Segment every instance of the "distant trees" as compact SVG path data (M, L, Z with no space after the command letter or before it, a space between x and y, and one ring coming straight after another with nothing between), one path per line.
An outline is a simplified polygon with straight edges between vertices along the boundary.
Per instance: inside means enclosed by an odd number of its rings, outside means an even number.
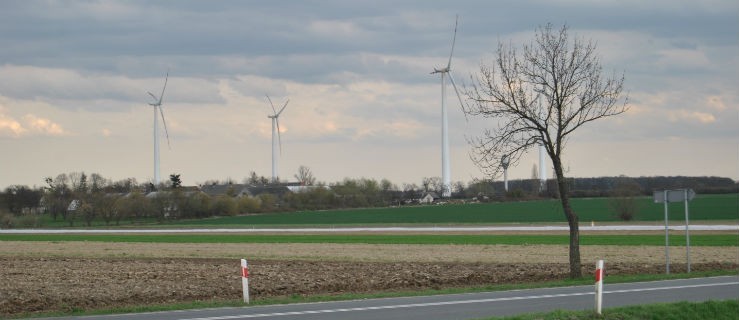
M26 186L18 185L14 185L6 188L3 194L3 200L9 212L15 214L27 213L36 209L39 205L42 195L42 191L32 189Z
M180 175L170 175L170 183L160 185L155 194L146 183L140 184L131 178L114 181L95 173L76 172L45 178L45 186L32 188L18 185L9 186L0 192L0 224L3 228L18 227L39 227L41 222L40 215L47 214L55 221L62 221L71 226L82 223L88 226L98 223L117 226L123 221L134 223L147 223L181 219L197 219L219 215L258 214L310 210L394 206L414 204L427 193L441 191L439 177L423 178L420 186L414 183L406 183L399 187L388 179L347 178L329 185L319 182L312 185L291 186L291 193L285 185L260 184L262 178L254 173L244 181L254 179L256 183L250 186L259 192L254 196L246 196L242 191L243 186L232 184L222 196L210 196L194 187L185 187L171 179ZM708 190L712 192L737 192L737 184L729 178L711 177L602 177L598 178L568 178L567 183L578 196L611 196L612 208L623 220L638 214L635 197L652 194L652 190L670 188L692 188L700 194ZM472 200L483 201L500 201L507 198L517 200L556 196L551 194L539 194L531 187L535 179L509 180L510 192L504 195L502 182L490 180L475 180L467 184L458 181L452 184L452 201ZM549 188L556 189L555 180L549 180Z

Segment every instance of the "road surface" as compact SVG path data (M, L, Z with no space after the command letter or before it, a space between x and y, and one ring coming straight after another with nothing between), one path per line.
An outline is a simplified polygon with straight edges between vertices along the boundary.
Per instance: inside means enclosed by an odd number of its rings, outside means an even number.
M360 320L377 319L387 320L456 319L470 319L526 313L551 311L557 309L580 310L594 309L594 286L571 287L478 293L398 298L374 299L335 302L213 309L99 316L76 318L55 318L53 319L148 320L156 319L169 320L220 320L243 319L313 320L350 319ZM739 299L739 276L718 277L608 285L605 278L603 301L603 308L631 305L670 302Z

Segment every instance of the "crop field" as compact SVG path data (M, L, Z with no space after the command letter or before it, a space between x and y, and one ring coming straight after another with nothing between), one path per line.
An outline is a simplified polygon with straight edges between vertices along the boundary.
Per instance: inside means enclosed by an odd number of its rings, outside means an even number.
M342 210L299 212L225 217L203 220L180 221L170 223L176 226L232 226L255 225L365 225L378 224L393 225L416 224L465 224L565 222L560 203L556 200L542 200L536 201L470 204L459 204ZM727 195L699 195L689 203L691 220L739 220L739 193ZM619 221L607 198L572 199L573 208L583 222L610 222ZM651 197L642 197L637 199L638 211L634 221L664 221L664 205L653 203ZM684 221L684 208L682 203L671 203L669 207L669 219L673 221Z
M158 222L153 219L132 221L124 219L120 222L121 226L151 227L213 227L218 228L241 227L263 227L280 226L291 227L314 226L341 226L460 225L538 223L566 223L559 200L539 200L534 201L434 205L338 210L292 212L231 216L191 220L174 220ZM720 195L698 195L689 205L691 220L700 221L739 221L739 194L722 194ZM607 198L572 198L572 204L582 223L620 223ZM651 197L636 198L638 210L634 222L655 223L664 220L664 208L662 204L654 204ZM684 221L684 208L682 203L671 203L669 207L669 220L677 222ZM61 219L55 221L46 215L42 222L44 227L61 228L68 227L68 222ZM103 220L97 219L92 222L93 227L107 227ZM83 224L78 220L77 225Z
M564 281L568 276L568 237L566 232L476 232L420 233L416 232L324 234L302 234L298 232L283 234L222 233L207 234L0 234L0 318L26 316L51 312L71 313L84 310L166 306L175 304L222 303L237 305L241 296L239 258L249 258L253 302L260 303L277 299L310 299L317 296L344 297L359 294L388 294L434 290L468 290L472 287L484 290L503 285ZM169 228L200 226L233 227L279 225L298 227L310 225L425 225L438 223L469 224L563 222L557 203L552 200L527 203L478 204L314 212L227 217L202 221L187 221L155 226ZM581 235L582 270L586 278L593 270L595 260L605 259L607 277L658 275L664 273L664 233L641 232L586 232ZM739 234L735 231L706 231L692 233L690 238L692 271L699 274L736 273L739 269ZM692 220L737 221L736 195L696 198L691 204ZM583 221L614 221L603 199L578 199L575 207ZM672 231L670 238L671 269L675 274L686 270L685 238L682 232ZM644 205L654 207L644 211L640 221L660 221L663 208L645 197ZM681 204L670 209L675 216L673 221L680 221L684 213Z
M240 296L239 258L249 258L253 298L255 302L284 297L340 296L347 294L385 293L490 286L564 280L568 274L567 235L505 234L421 234L341 235L163 234L115 235L86 234L54 235L1 235L0 240L0 298L0 317L27 316L42 312L60 312L186 303L237 302ZM606 259L608 276L658 274L664 273L663 235L651 234L599 235L583 235L581 250L584 274L591 274L595 259ZM736 272L739 268L736 254L739 240L735 231L691 235L691 257L693 272ZM685 272L685 250L678 235L673 235L671 253L673 272Z

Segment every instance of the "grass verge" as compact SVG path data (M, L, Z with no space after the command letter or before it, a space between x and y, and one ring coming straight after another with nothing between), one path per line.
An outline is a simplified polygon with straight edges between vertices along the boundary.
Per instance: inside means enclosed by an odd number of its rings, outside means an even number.
M252 303L248 306L257 306L302 303L307 303L354 300L435 295L514 290L589 285L593 285L593 280L589 278L579 278L544 282L478 286L472 287L450 288L435 290L364 293L359 294L353 293L330 295L312 295L308 296L298 295L264 298L252 297ZM76 309L71 309L65 312L40 313L31 313L15 315L12 318L46 317L75 316L118 314L167 311L193 309L232 307L242 307L247 306L240 300L220 300L216 301L198 301L169 304L88 310ZM736 275L736 270L720 270L716 271L685 273L678 273L667 275L654 275L650 274L638 275L617 275L609 276L606 281L610 284L620 283L653 281L664 280Z
M542 313L528 314L506 317L497 317L487 318L487 320L552 320L556 319L579 320L622 320L626 319L641 320L661 319L670 320L736 320L739 313L739 300L726 300L724 301L688 302L680 302L676 303L643 305L604 309L602 315L597 314L593 311L565 311L559 310L547 313Z

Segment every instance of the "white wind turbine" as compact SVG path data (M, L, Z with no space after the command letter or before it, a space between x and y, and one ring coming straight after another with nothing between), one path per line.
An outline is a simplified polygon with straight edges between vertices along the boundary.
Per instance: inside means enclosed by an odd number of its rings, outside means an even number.
M281 140L279 124L279 117L286 107L289 101L289 98L278 112L275 108L269 96L266 95L267 98L273 111L273 115L268 115L268 118L272 119L272 182L278 182L278 169L277 160L278 156L277 153L277 149L275 145L277 141L279 146L280 156L282 151L281 144ZM274 138L277 136L277 139Z
M450 168L449 149L448 128L448 124L446 102L446 76L448 76L459 100L461 105L463 105L462 100L452 76L451 72L451 64L456 38L458 15L455 21L455 26L453 39L450 56L446 67L440 69L434 68L434 70L431 74L439 73L441 76L441 98L442 120L442 181L444 190L443 191L442 197L451 197L451 179Z
M149 105L153 106L154 116L153 130L154 148L154 181L157 186L161 181L160 176L159 153L159 138L158 115L161 114L167 140L168 144L168 148L170 146L168 134L166 125L166 121L164 117L162 106L162 101L163 97L166 87L168 79L168 72L166 73L165 81L164 86L160 95L158 98L152 93L147 91L148 94L154 99L154 103L149 103Z

